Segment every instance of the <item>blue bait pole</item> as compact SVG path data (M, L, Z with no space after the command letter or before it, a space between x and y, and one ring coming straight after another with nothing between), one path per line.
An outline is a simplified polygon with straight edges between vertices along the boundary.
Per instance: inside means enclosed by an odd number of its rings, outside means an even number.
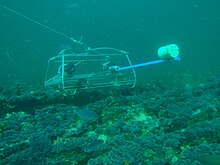
M128 66L123 67L119 67L118 66L117 71L121 71L129 69L133 69L146 66L158 64L167 62L180 61L181 59L179 56L177 57L172 59L162 60L157 60L149 62L147 62L139 64Z

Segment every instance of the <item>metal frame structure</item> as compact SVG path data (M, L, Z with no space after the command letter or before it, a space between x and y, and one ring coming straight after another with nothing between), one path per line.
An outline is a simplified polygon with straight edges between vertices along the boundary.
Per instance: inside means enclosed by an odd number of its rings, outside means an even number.
M134 69L131 69L122 71L118 71L112 68L123 65L124 66L132 66L131 62L128 55L128 52L121 50L116 49L107 47L99 48L89 49L83 53L74 53L68 50L63 49L57 56L53 57L48 60L48 67L46 76L45 81L45 86L49 88L50 87L57 89L60 89L66 91L75 91L79 89L87 89L107 87L118 86L125 86L134 87L136 83L136 74Z

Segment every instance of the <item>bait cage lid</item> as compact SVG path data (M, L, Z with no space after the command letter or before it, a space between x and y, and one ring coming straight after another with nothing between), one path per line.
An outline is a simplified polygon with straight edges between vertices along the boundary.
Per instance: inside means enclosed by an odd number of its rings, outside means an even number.
M127 52L120 50L112 48L105 47L103 48L99 48L89 49L83 53L74 53L68 50L63 49L57 56L53 57L48 60L48 67L45 80L45 86L50 87L54 89L61 89L65 91L75 91L78 89L88 89L106 87L121 86L125 86L134 87L136 83L136 74L134 69L119 71L116 69L120 66L132 66L132 65Z

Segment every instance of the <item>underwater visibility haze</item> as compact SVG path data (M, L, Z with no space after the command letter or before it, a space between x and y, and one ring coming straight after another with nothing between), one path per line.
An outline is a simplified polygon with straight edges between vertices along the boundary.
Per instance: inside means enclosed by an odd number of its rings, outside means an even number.
M53 0L24 1L0 0L0 68L1 72L0 81L0 164L11 165L43 165L47 164L54 165L62 164L67 165L189 165L220 165L220 45L220 9L220 0L135 0ZM60 80L59 74L71 77L77 77L76 86L71 86L67 83L65 88L76 87L80 88L76 92L70 93L57 89L44 87L48 64L57 61L52 58L64 49L75 56L84 59L70 65L64 64L49 68L55 71L55 80ZM158 48L176 43L181 60L158 65L136 68L124 74L119 70L125 66L158 60ZM91 69L98 69L97 65L91 65L91 61L97 62L101 61L103 72L95 76ZM98 55L102 54L100 47L104 48L105 55L104 59L91 57L85 53ZM115 62L105 61L112 56L109 51L121 55L126 58L119 59L114 53ZM73 75L80 71L94 78L87 81L80 75ZM121 83L112 85L116 76ZM136 83L135 88L129 88L126 83L131 86ZM64 88L62 83L57 86ZM93 86L91 90L87 85ZM48 84L54 81L49 80ZM116 63L120 66L115 67Z

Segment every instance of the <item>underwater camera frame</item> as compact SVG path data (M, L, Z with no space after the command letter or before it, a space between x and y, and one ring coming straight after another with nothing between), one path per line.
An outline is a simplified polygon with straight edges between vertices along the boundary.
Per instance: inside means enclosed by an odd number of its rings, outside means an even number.
M132 65L132 64L128 55L129 53L125 51L117 49L107 47L97 48L88 48L85 52L81 53L76 53L70 50L63 49L57 56L53 57L48 60L48 66L45 81L45 87L56 89L60 89L65 91L69 91L75 93L79 89L89 89L107 87L127 86L133 88L136 84L136 77L135 68L158 64L168 62L176 61L180 61L179 53L179 49L177 45L172 44L170 45L164 46L158 49L158 54L159 60L152 61L139 64Z
M48 66L45 81L45 87L56 89L60 89L65 91L74 92L79 89L88 89L105 87L120 86L124 85L125 86L134 87L136 83L136 74L134 69L132 69L121 71L117 71L118 65L132 66L131 62L128 55L128 52L121 50L116 49L107 47L97 48L89 49L83 53L75 53L69 50L63 49L57 56L53 57L48 60Z

